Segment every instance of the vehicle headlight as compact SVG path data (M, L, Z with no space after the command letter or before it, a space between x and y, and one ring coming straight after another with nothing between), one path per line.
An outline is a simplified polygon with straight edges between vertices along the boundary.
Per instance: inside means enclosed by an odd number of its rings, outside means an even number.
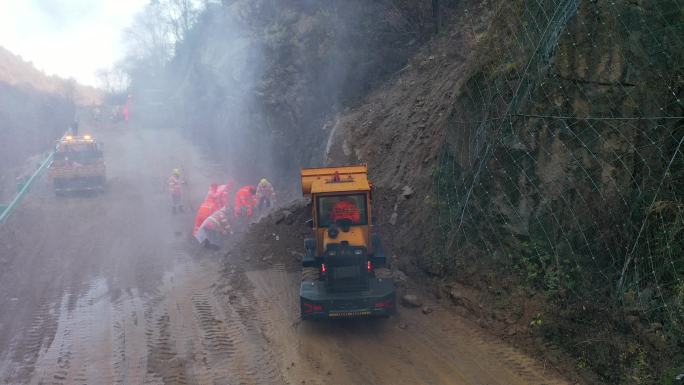
M332 250L327 253L331 256L335 256L337 253L336 251Z
M362 249L355 249L354 252L355 255L362 255L363 251Z

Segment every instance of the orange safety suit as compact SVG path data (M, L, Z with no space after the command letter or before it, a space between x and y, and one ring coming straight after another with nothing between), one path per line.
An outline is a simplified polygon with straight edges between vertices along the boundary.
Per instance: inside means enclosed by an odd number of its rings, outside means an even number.
M244 186L237 191L235 195L235 200L234 213L235 217L241 216L243 208L245 209L245 214L248 218L253 216L254 208L257 204L254 192L255 192L256 188L257 187L250 185Z
M219 204L221 207L230 205L229 204L230 198L230 193L233 187L233 182L231 181L226 184L218 186L217 191L218 198Z
M197 213L195 220L194 228L192 234L195 235L199 229L206 219L219 209L217 202L211 197L207 197L200 206Z
M220 196L219 190L219 186L215 183L213 183L210 187L210 188L205 198L206 201L206 199L210 199L217 203L219 203L219 194Z
M352 202L348 200L342 200L335 203L332 209L331 214L331 222L334 223L339 220L343 219L347 219L356 224L360 223L361 219L361 214L359 208Z

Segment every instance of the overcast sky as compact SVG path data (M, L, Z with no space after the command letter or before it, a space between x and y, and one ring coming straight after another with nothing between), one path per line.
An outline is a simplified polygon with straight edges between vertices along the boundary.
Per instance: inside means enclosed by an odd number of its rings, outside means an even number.
M95 86L99 85L94 72L99 69L109 67L124 55L124 48L122 37L123 30L130 25L134 14L142 9L149 0L0 0L0 44L27 61L32 61L37 68L49 74L55 74L67 78L72 77L81 83Z

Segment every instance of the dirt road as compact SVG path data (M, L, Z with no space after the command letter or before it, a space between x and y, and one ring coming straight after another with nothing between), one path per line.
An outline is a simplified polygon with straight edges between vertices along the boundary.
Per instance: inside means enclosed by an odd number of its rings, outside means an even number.
M552 372L513 349L484 335L444 307L432 303L434 312L426 316L419 311L405 310L390 320L359 320L336 322L300 323L297 308L298 273L295 264L254 265L237 255L226 256L201 249L190 240L191 213L171 215L164 181L172 168L181 166L189 178L190 207L195 208L217 167L208 163L182 138L169 132L123 130L99 133L105 144L110 186L104 195L57 198L52 195L46 181L38 184L20 210L0 230L0 383L17 384L492 384L564 384Z

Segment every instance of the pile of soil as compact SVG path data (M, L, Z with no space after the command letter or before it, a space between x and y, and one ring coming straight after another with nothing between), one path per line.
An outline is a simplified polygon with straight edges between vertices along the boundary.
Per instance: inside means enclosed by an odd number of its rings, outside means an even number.
M237 241L231 244L226 256L227 261L235 262L236 256L251 268L264 268L279 264L289 270L296 270L301 268L301 259L304 254L304 239L311 236L311 229L307 226L306 222L311 216L310 208L305 200L298 200L274 211L259 221L250 225Z

